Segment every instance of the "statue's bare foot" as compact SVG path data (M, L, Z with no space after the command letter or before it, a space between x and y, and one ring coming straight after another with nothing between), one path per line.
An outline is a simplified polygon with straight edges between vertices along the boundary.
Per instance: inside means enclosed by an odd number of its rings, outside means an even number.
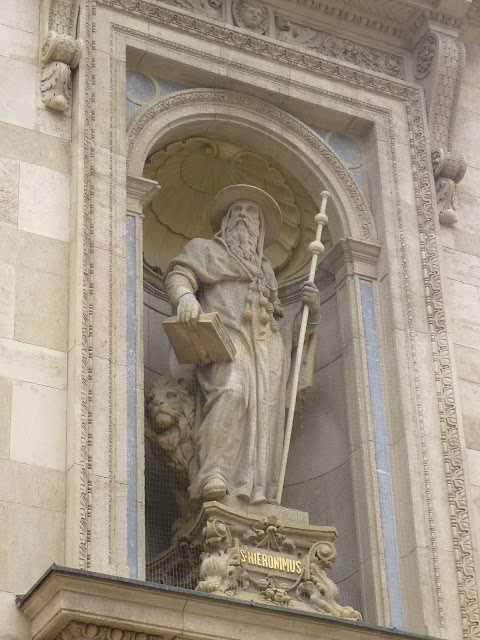
M226 493L227 488L225 482L220 478L216 477L206 482L203 488L202 494L202 498L204 501L213 500L218 500L224 497Z

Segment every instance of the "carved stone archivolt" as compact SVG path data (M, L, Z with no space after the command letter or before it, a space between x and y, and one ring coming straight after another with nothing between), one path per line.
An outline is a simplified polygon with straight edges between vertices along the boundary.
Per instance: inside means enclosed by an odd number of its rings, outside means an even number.
M43 100L46 105L54 110L65 111L70 106L72 85L71 80L71 71L77 67L79 63L83 44L82 40L50 30L47 35L41 53L41 59L43 64L41 74L41 91Z

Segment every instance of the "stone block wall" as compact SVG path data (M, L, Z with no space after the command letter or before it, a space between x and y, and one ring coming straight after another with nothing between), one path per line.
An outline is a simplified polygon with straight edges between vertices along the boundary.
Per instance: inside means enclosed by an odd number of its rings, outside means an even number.
M458 186L458 199L459 221L451 229L441 228L445 272L448 284L449 308L456 365L458 392L461 408L468 483L470 491L472 530L478 532L480 527L480 36L466 45L466 62L459 102L454 144L459 153L465 156L467 164L467 173ZM480 565L478 538L472 542L475 546L478 572Z
M65 456L66 444L69 249L70 181L70 116L47 110L40 96L39 36L40 8L39 0L5 0L0 3L0 235L0 567L0 638L23 639L29 636L29 622L16 609L14 602L15 595L26 591L52 563L64 564Z

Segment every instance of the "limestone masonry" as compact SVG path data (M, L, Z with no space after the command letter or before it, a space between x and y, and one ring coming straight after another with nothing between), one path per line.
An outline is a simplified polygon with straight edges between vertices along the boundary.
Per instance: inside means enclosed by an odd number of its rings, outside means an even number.
M480 639L480 0L0 0L0 640L206 640L433 637L454 640ZM162 323L170 317L180 343L191 354L177 361ZM198 313L209 329L196 330Z

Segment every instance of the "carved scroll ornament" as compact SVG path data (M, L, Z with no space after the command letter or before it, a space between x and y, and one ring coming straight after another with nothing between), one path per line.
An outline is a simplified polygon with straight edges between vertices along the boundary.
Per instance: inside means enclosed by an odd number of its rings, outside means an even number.
M432 159L435 181L440 224L451 225L458 221L456 191L456 185L463 179L466 169L466 162L464 156L452 154L452 140L465 55L463 44L455 37L432 31L423 39L417 52L416 67L416 75L425 87L430 134L433 151Z
M43 101L49 108L59 111L64 111L70 107L72 86L71 79L71 70L78 66L83 46L83 41L64 34L59 34L51 30L47 34L41 53L41 58L43 65L41 73L41 90Z
M204 547L199 575L200 579L196 588L199 591L238 597L280 606L314 612L357 621L362 619L361 614L349 606L343 606L338 603L339 589L326 573L326 569L331 568L336 558L335 544L325 539L309 545L305 540L297 540L297 544L284 534L284 528L275 516L268 516L257 522L250 522L243 531L238 522L232 525L236 532L231 531L231 524L219 517L209 517L202 532ZM249 596L241 596L248 591Z

